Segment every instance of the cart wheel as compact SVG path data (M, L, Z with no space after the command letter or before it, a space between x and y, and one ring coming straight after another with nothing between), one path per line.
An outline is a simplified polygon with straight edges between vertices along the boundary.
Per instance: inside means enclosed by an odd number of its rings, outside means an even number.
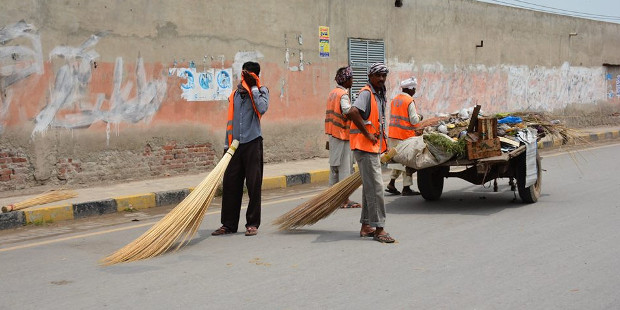
M538 153L536 158L537 168L537 178L536 182L532 185L526 188L525 186L526 172L526 158L525 153L519 157L517 162L516 173L517 186L519 195L523 202L528 203L536 203L541 194L542 178L541 156Z
M438 200L442 193L444 182L444 177L447 173L449 171L449 167L431 167L423 169L417 171L417 185L422 197L427 200L431 201Z

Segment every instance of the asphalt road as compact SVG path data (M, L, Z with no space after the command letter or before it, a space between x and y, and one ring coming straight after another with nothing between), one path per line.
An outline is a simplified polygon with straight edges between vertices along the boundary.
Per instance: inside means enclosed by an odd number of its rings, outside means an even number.
M180 251L148 260L106 267L99 266L97 261L136 238L160 218L165 209L84 220L64 226L32 227L0 233L0 309L393 309L620 309L620 267L620 201L618 193L620 186L620 143L565 153L543 153L543 194L537 204L522 204L508 188L507 180L500 182L499 193L492 192L492 186L477 186L458 179L447 179L441 201L429 203L419 197L386 196L388 216L386 228L399 242L389 245L358 237L360 209L343 209L313 226L291 233L277 232L270 221L322 190L326 186L301 186L264 193L263 224L257 237L245 237L242 232L231 236L211 237L210 232L219 226L219 200L215 200L195 239ZM359 189L352 197L361 202Z

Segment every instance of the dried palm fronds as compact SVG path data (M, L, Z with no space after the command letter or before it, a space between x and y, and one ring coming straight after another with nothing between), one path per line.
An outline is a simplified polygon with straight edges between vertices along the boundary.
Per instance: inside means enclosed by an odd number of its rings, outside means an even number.
M288 230L314 224L320 220L329 216L347 201L349 197L362 183L361 176L358 170L348 177L295 208L274 220L273 224L279 226L279 230Z
M188 243L195 234L203 219L204 215L215 195L217 188L228 165L238 145L238 141L234 140L230 147L216 166L202 182L181 202L163 218L141 236L101 261L102 265L110 265L123 262L127 262L150 258L161 254L165 252L177 241L179 241L175 251Z
M16 210L23 209L29 207L63 200L75 197L78 195L76 192L68 190L64 190L53 190L23 201L6 206L1 207L2 212L8 212Z

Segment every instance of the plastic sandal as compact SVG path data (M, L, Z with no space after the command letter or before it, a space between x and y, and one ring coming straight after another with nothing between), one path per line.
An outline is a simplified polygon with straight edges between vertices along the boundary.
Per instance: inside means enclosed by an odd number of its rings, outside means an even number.
M378 235L373 235L373 240L378 241L382 243L394 243L395 241L395 239L391 237L388 233L384 234Z

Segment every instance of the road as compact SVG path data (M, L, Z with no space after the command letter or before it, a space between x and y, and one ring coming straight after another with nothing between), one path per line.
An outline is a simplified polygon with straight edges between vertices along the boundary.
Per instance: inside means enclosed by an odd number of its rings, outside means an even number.
M210 232L219 226L219 199L214 201L195 239L178 252L143 261L104 267L96 262L139 236L161 217L164 209L83 220L63 226L36 227L0 232L0 309L410 309L620 309L620 233L620 202L618 194L620 187L620 144L610 144L570 152L543 153L543 194L537 204L521 204L503 179L496 194L491 187L476 186L457 179L446 179L442 200L427 203L420 197L387 196L387 229L399 242L389 245L358 237L360 209L342 209L315 225L292 233L278 232L269 222L324 189L326 185L305 185L264 193L263 225L257 237L245 237L242 232L231 236L211 237ZM352 197L361 202L359 189Z

